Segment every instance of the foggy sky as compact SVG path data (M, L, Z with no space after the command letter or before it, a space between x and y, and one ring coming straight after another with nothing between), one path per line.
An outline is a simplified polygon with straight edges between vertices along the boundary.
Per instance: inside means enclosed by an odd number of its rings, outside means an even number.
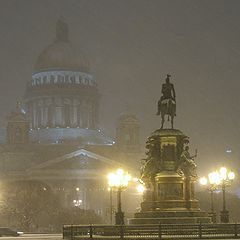
M239 147L240 131L239 119L240 115L240 85L239 81L240 57L240 1L227 0L223 1L165 0L40 0L0 0L0 99L1 123L11 110L15 108L16 99L21 99L25 92L26 82L30 79L34 64L41 51L48 45L52 43L55 37L55 24L60 15L64 16L69 25L70 39L74 46L86 55L91 64L91 71L98 84L101 95L101 112L100 127L108 134L114 137L116 121L120 113L126 110L135 113L141 124L141 140L143 144L146 138L151 132L160 127L160 118L155 115L157 110L156 104L160 96L161 86L167 73L171 73L177 96L177 117L175 121L175 127L181 130L190 137L192 153L196 147L199 153L197 161L201 175L210 170L216 165L223 163L227 166L240 168L240 151ZM232 153L227 155L225 151L232 148Z

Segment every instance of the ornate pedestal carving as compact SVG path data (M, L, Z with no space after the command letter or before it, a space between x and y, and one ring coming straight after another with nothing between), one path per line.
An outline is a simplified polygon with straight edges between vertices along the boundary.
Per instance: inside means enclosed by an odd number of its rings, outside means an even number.
M141 170L141 179L145 184L146 190L144 193L140 212L136 213L133 219L129 219L129 224L142 224L165 223L196 223L198 222L207 223L211 221L207 213L200 210L197 199L195 199L195 195L194 184L197 176L196 173L196 165L194 161L194 156L190 156L188 150L189 138L180 131L173 129L158 129L148 139L146 147L148 149L146 158Z

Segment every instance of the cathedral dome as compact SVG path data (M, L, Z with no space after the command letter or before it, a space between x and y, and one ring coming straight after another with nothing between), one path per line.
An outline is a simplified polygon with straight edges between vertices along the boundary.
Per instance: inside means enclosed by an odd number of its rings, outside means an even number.
M89 65L86 59L80 54L80 58L79 58L76 50L72 47L68 37L68 27L63 19L58 19L56 26L56 36L55 41L44 50L42 52L37 59L32 77L28 82L25 97L25 103L30 121L30 128L37 130L44 129L55 128L64 129L62 128L96 129L98 122L98 109L99 95L96 82L89 70Z
M55 41L54 43L50 45L45 49L43 51L39 56L34 67L34 69L36 72L48 70L78 70L84 72L89 72L89 64L87 60L82 56L80 60L75 53L70 43L68 42Z
M68 36L68 27L66 23L65 23L63 19L59 19L56 26L56 38L55 42L51 44L42 51L36 61L34 68L35 72L50 70L72 70L84 72L89 72L89 63L83 54L79 57L77 56L76 52L69 41Z

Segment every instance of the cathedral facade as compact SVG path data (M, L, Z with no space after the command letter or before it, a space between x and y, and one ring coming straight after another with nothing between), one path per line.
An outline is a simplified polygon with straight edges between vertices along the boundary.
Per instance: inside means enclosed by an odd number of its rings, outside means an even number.
M54 192L58 192L62 197L62 206L75 206L86 209L93 209L100 215L105 216L106 208L106 202L108 198L107 183L106 175L120 167L125 169L136 176L138 172L138 161L140 156L139 131L139 122L134 115L126 113L120 116L116 130L116 140L103 134L99 129L99 107L100 95L98 91L97 84L90 71L89 64L85 56L76 56L75 51L70 42L68 26L64 20L60 18L56 25L56 34L54 42L42 51L38 57L35 65L31 80L28 82L22 106L18 102L16 110L9 114L7 128L0 131L0 170L3 181L39 181ZM101 192L102 198L98 197Z

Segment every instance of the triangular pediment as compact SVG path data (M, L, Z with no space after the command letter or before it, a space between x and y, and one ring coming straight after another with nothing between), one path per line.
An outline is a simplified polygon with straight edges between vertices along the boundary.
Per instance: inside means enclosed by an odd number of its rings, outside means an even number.
M62 170L66 169L71 170L76 170L89 169L87 170L94 169L101 169L105 168L110 165L105 162L101 161L98 159L93 158L90 156L82 154L80 154L78 155L61 162L44 167L48 169L53 169L58 170L56 169Z
M37 171L41 170L41 171L54 169L55 170L88 170L99 169L110 168L123 167L123 165L118 162L105 157L86 150L85 149L81 149L62 156L31 167L28 171L32 171L36 170Z

